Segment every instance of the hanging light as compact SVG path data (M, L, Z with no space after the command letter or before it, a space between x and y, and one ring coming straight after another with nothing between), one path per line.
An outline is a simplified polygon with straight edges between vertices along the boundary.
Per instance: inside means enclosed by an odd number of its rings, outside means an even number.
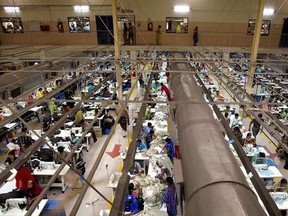
M270 16L274 15L274 9L272 8L264 8L263 15L266 16Z
M89 10L89 6L85 5L80 5L82 6L78 5L75 5L74 7L74 11L79 12L88 12Z
M7 6L9 7L4 7L4 10L7 12L19 12L20 10L20 8L19 7L15 7Z
M177 5L175 6L174 7L174 12L178 12L182 13L189 12L190 11L190 7L186 5Z

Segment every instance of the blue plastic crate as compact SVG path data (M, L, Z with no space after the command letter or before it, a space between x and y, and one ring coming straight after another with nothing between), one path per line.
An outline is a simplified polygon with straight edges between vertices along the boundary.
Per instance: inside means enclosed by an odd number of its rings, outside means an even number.
M63 205L61 201L55 200L51 200L49 199L44 207L44 208L41 215L45 216L52 215L62 216L66 216L65 210Z
M108 135L109 135L109 134L111 130L112 129L105 129L103 134Z

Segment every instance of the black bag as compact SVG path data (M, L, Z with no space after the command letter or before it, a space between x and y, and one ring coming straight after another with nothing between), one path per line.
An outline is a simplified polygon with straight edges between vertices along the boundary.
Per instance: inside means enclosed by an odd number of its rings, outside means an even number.
M38 159L42 161L52 162L54 159L53 155L54 157L54 155L52 150L50 149L41 149L38 153Z

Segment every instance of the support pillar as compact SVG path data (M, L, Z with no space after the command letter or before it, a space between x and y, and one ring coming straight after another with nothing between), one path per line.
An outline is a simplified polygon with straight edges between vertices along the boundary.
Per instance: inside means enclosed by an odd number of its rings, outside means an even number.
M119 85L118 92L118 99L121 100L122 100L122 79L121 75L120 54L120 49L119 36L118 25L117 6L117 0L112 0L112 12L113 22L114 40L115 57L115 61L116 77L117 82L116 89Z
M255 27L253 40L251 52L250 65L248 73L248 77L247 81L246 92L249 94L251 94L252 90L253 79L255 70L255 64L256 62L259 45L261 33L261 28L263 17L263 12L266 0L259 0L256 23Z

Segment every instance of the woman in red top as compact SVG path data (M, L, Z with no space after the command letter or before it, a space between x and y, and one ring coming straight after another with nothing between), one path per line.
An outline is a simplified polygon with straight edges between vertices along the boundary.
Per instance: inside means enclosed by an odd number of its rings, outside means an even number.
M161 91L163 92L164 91L169 101L171 101L171 95L170 91L167 86L166 87L163 83L159 84L161 85Z
M16 187L21 191L26 194L26 196L28 200L28 204L31 205L32 203L36 198L42 191L42 189L37 182L28 169L24 166L22 166L18 171L15 177L16 181Z

